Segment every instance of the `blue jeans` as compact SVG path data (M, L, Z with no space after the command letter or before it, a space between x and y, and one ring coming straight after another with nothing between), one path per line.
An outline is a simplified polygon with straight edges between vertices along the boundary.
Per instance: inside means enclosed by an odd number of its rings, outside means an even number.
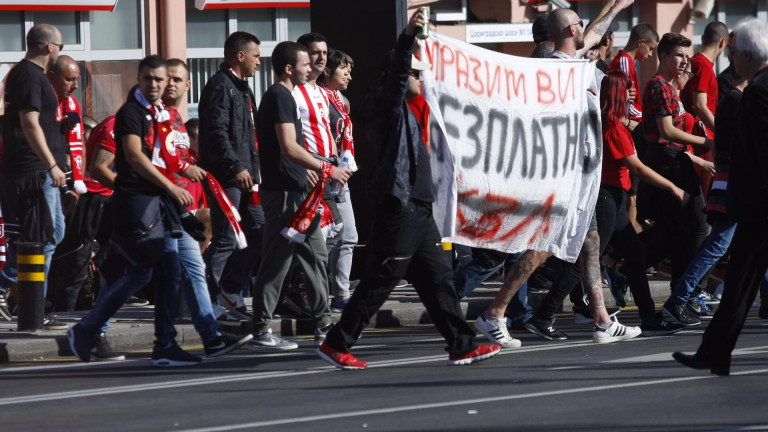
M48 282L48 278L52 257L57 245L63 240L65 232L65 221L61 205L60 193L59 188L53 187L51 177L47 176L43 188L44 195L50 212L54 228L54 243L45 243L44 248L45 262L44 269L46 277L44 283L44 297L47 296ZM17 261L16 238L8 239L6 252L7 260L5 265L0 273L0 290L6 290L18 282L17 273Z
M490 276L506 265L508 267L515 263L521 254L508 254L495 251L472 248L472 260L456 272L453 279L458 296L463 299ZM532 315L532 308L527 303L527 282L522 284L517 294L508 305L507 313L510 318L510 326L525 324Z
M212 308L205 277L205 269L199 245L188 233L183 232L182 238L172 240L177 242L177 251L181 264L181 287L196 330L201 336L204 343L213 342L220 334Z
M133 294L152 280L153 270L162 267L163 278L157 289L155 311L155 350L161 350L169 347L175 343L176 332L174 326L174 320L181 265L177 251L177 240L170 237L170 232L166 231L164 253L160 262L156 263L154 267L147 267L123 265L125 269L121 276L113 283L103 285L99 293L95 306L79 323L85 330L92 334L105 331L110 319ZM126 262L118 252L113 252L106 261L114 260Z
M674 287L670 297L671 301L678 304L685 304L689 299L696 286L702 278L710 269L726 252L734 235L737 226L737 222L717 222L712 225L711 233L707 238L701 250L689 265Z

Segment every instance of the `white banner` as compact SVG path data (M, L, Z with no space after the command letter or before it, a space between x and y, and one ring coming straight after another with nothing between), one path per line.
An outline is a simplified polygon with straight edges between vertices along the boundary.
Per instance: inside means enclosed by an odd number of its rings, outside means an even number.
M424 94L431 108L431 155L436 194L435 217L446 241L508 252L518 252L530 249L547 251L564 260L575 262L583 242L595 207L600 180L602 148L599 102L595 65L585 60L533 59L516 57L487 50L433 33L420 48L432 67L424 75Z

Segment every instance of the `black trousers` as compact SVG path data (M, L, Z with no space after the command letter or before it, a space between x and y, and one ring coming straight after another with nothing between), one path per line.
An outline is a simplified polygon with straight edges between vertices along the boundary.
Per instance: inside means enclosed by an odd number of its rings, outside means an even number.
M739 222L731 244L731 257L725 280L725 287L720 305L705 332L701 343L696 354L714 367L730 367L731 355L745 322L748 312L756 297L761 281L768 267L768 224L764 221Z
M600 240L600 255L602 255L610 242L613 246L625 259L625 263L622 269L627 278L629 287L639 311L640 316L643 321L650 321L654 319L655 313L655 303L651 296L647 277L645 273L645 250L639 236L629 219L625 204L626 192L617 187L601 185L596 206L596 215Z
M391 293L398 281L405 278L412 282L432 321L448 344L447 351L456 355L464 355L477 348L473 341L475 333L469 326L462 315L458 298L452 280L451 256L442 249L441 238L432 215L431 203L410 202L404 208L395 197L388 197L376 210L369 237L365 275L344 309L341 319L327 336L327 344L338 351L347 352Z

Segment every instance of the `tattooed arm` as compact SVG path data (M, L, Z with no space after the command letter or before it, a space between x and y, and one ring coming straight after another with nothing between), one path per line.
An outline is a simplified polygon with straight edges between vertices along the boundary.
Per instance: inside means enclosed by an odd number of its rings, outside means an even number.
M603 4L603 8L598 16L584 31L584 47L577 51L577 58L582 58L588 49L598 44L608 29L611 23L617 14L634 3L634 0L604 0Z
M116 174L112 169L112 165L114 162L115 154L101 147L96 147L89 168L90 173L92 177L104 186L114 190L114 182L116 178Z
M551 254L547 252L528 250L516 261L505 278L505 280L499 292L494 299L488 311L489 316L500 318L503 317L510 300L515 296L522 285L530 276Z

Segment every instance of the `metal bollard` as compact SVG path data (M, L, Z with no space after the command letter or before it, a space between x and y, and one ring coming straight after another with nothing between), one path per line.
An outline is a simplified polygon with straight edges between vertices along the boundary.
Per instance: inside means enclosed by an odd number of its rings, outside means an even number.
M30 330L42 330L44 326L44 291L45 273L44 269L45 261L42 244L25 242L26 243L18 243L17 253L18 271L18 324L17 329L21 331Z

